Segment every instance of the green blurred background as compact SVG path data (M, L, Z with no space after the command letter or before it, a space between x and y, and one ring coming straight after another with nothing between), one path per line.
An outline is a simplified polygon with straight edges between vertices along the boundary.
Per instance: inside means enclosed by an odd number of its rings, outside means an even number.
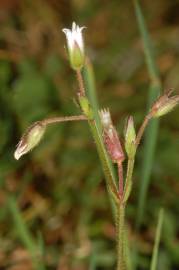
M61 29L70 27L73 20L81 26L85 25L88 29L84 30L86 51L93 64L100 107L109 107L115 124L122 136L126 116L133 114L137 129L145 116L149 86L149 77L145 62L143 48L132 1L102 0L31 0L0 0L0 7L0 186L0 269L21 270L34 269L31 263L28 243L32 240L31 247L36 246L45 257L36 260L43 260L44 269L81 270L92 269L115 269L115 228L101 168L93 141L89 132L87 124L83 122L67 123L49 127L40 145L33 151L17 161L12 156L21 134L32 122L52 116L79 114L79 110L74 101L77 90L75 75L69 66L64 46L66 41ZM161 206L165 208L165 218L159 255L159 270L179 269L179 165L179 108L161 119L150 183L140 229L136 231L136 216L139 198L141 165L144 154L142 147L137 156L133 190L127 210L127 225L130 246L132 250L138 250L138 269L148 269L154 240L158 211ZM174 88L177 94L179 90L179 1L175 0L142 0L141 6L153 43L163 89Z

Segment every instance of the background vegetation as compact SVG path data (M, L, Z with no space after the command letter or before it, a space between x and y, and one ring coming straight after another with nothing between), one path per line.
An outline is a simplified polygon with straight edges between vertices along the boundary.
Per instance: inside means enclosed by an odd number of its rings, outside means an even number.
M34 1L2 0L0 5L0 150L0 269L20 270L34 269L34 257L40 264L39 269L86 270L114 269L115 261L115 229L101 169L92 138L89 133L86 123L68 123L51 126L40 145L32 152L17 162L13 157L15 146L24 130L34 121L56 115L71 115L79 112L74 100L77 88L75 77L66 60L65 37L61 31L62 27L70 27L73 20L82 25L88 26L85 32L86 50L93 63L96 81L96 86L100 107L109 107L118 130L122 134L126 116L133 114L137 128L145 115L150 81L145 61L143 48L132 1L100 0L87 1L83 0L40 0ZM179 269L179 226L178 222L179 208L179 165L179 108L161 120L146 202L143 206L143 212L140 225L137 231L139 199L141 195L141 170L144 153L142 146L137 156L134 181L134 187L127 211L129 244L132 250L138 250L137 264L139 269L148 269L153 245L159 208L165 207L164 224L160 249L158 270ZM174 88L177 94L179 87L178 71L179 67L179 35L178 20L179 1L160 0L156 1L142 0L141 6L153 43L163 89ZM132 251L132 265L135 257Z

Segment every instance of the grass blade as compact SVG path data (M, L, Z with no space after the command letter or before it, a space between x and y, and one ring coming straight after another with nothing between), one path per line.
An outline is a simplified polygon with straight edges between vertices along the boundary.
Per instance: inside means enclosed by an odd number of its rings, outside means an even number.
M39 270L44 269L40 264L41 263L37 262L39 258L37 258L38 253L38 249L36 244L27 227L23 220L22 216L18 208L15 198L11 196L8 201L8 207L11 214L14 220L15 228L17 232L20 239L29 252L30 256L31 255L34 267L34 269L35 269Z
M97 95L95 82L95 78L94 74L93 67L89 59L87 59L86 62L85 66L83 71L85 84L87 92L87 94L89 98L91 104L93 108L94 113L96 122L98 129L100 132L102 131L101 124L99 117L98 110L99 112L99 107Z
M41 265L39 270L46 270L45 263L44 264L45 254L46 256L45 251L45 246L43 237L40 231L38 234L38 240L37 238L38 242L38 249L40 253L41 261Z
M90 263L89 270L96 270L96 256L97 255L93 254L90 260Z
M159 72L155 62L155 58L154 56L152 43L148 32L143 14L139 3L139 0L134 0L134 3L135 11L138 23L139 30L143 41L144 52L147 66L149 74L151 81L158 81L159 79Z
M155 237L155 241L153 251L151 263L150 270L156 270L157 268L158 254L159 250L159 246L161 235L162 228L164 217L164 210L162 209L160 209L158 221L156 233Z
M136 221L136 226L140 228L145 207L146 198L150 181L150 178L152 169L155 150L158 132L159 121L160 120L156 119L151 121L147 129L144 142L144 146L142 168L140 183L139 188L138 211ZM145 22L138 0L134 0L135 11L137 19L140 32L142 38L145 56L147 66L149 75L151 81L149 89L148 100L148 109L151 104L161 92L161 84L159 76L159 72L156 64L151 41Z

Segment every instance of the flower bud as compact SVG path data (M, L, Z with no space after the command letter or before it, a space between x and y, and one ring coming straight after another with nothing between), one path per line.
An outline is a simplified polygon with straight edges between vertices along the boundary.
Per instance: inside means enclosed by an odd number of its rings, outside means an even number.
M128 119L126 127L125 136L125 149L127 153L128 157L133 157L135 155L136 147L135 143L136 137L136 135L134 125L133 117L131 115Z
M70 63L72 68L76 70L76 69L80 69L83 67L85 58L84 48L84 44L83 40L82 31L85 27L79 27L74 21L72 24L72 30L64 28L62 31L65 33L67 40L67 44L69 56Z
M108 152L110 157L114 163L122 163L125 158L121 143L119 137L115 128L112 123L112 122L109 110L103 109L105 110L101 110L100 115L102 125L103 129L103 133L104 143Z
M152 117L156 118L162 116L166 114L172 110L173 110L175 106L179 103L179 95L177 95L170 97L170 96L173 91L172 89L165 94L157 99L157 100L152 107L150 113Z
M18 144L14 154L15 159L17 159L17 160L23 155L27 153L31 150L39 143L43 136L46 128L46 125L40 122L35 122L32 126L31 125L23 135L19 143Z

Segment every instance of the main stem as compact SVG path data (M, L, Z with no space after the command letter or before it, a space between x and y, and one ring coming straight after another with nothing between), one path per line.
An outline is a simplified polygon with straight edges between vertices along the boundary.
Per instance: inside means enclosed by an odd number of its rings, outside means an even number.
M125 204L121 203L118 208L117 215L117 270L126 270L125 253Z

